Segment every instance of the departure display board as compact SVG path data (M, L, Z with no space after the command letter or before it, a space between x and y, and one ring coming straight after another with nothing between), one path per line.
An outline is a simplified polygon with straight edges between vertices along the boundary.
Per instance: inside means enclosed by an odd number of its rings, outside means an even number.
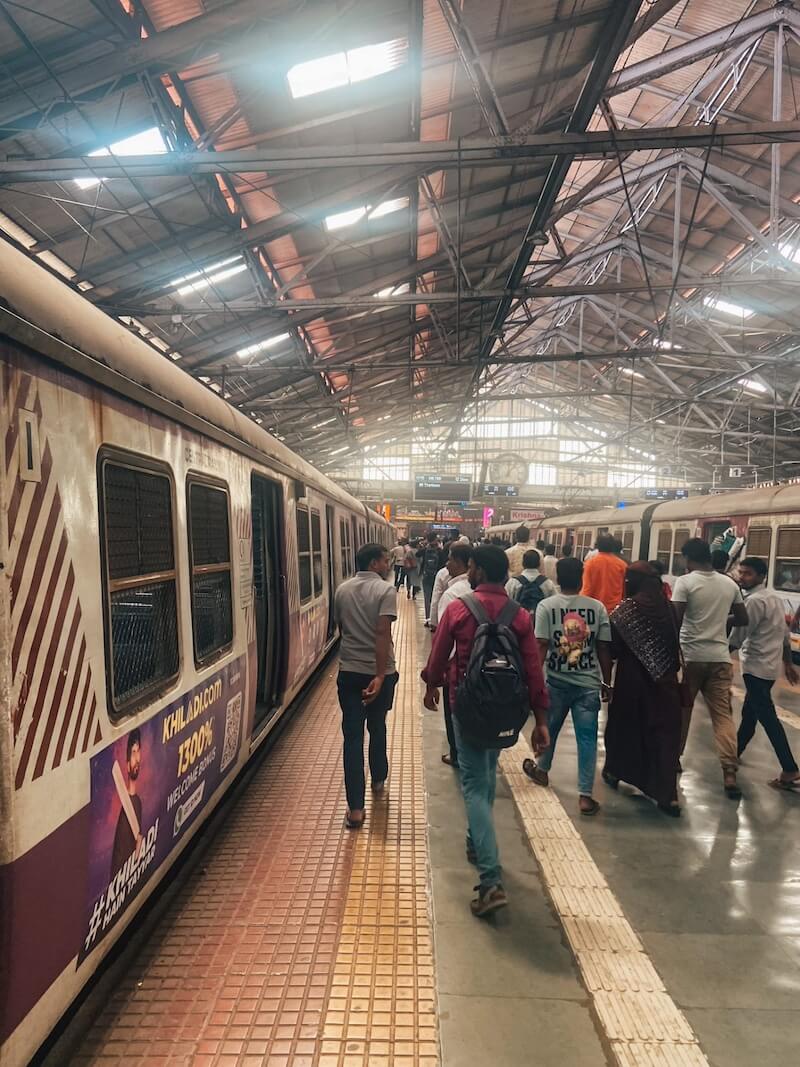
M685 499L689 497L689 490L686 488L647 488L643 490L643 495L645 499L654 500L662 500Z
M493 496L514 497L519 497L519 486L507 484L485 483L483 487L483 495Z
M471 478L467 475L452 475L419 474L415 475L415 500L429 500L445 502L470 500L471 495Z

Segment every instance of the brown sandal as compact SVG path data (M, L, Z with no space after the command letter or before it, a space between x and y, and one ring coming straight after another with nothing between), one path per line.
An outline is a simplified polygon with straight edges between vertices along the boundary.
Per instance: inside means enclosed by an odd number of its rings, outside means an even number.
M581 799L590 801L590 806L586 808L580 806L580 800L579 803L579 810L581 815L588 816L594 816L600 811L600 804L593 797L581 797Z
M525 758L522 763L522 770L528 777L538 785L544 787L549 786L549 777L548 772L541 770L531 758Z

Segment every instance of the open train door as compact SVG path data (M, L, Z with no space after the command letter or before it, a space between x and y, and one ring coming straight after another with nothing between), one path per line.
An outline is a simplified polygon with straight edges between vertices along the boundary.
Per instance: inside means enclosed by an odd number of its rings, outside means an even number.
M251 501L253 544L253 586L255 613L257 656L257 682L254 733L276 711L280 704L285 681L287 639L285 589L281 564L282 494L280 485L253 473L251 480Z
M334 508L330 505L326 505L326 525L327 559L328 593L329 600L328 605L327 639L330 640L333 636L335 628L334 613L334 597L336 585L335 578L335 566L334 562L335 556L335 542L334 537L335 515Z

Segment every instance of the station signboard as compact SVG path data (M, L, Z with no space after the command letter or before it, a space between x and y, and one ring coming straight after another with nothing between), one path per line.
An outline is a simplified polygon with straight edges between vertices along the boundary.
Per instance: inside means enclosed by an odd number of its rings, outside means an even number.
M676 488L650 487L643 489L642 494L644 499L653 500L673 500L686 499L690 496L688 488Z
M512 509L510 512L509 522L517 521L521 522L539 520L545 517L545 513L539 510L525 509Z
M507 484L485 483L483 486L483 495L497 497L519 497L519 486Z
M416 474L415 479L414 499L420 501L438 501L443 503L468 501L471 496L471 478L467 475Z

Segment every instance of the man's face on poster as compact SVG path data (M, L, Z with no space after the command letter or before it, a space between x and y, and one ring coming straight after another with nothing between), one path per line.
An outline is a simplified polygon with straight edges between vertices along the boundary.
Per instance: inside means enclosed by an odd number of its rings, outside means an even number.
M130 781L136 781L139 775L141 762L141 751L139 743L135 742L131 747L130 755L128 761L128 774Z

